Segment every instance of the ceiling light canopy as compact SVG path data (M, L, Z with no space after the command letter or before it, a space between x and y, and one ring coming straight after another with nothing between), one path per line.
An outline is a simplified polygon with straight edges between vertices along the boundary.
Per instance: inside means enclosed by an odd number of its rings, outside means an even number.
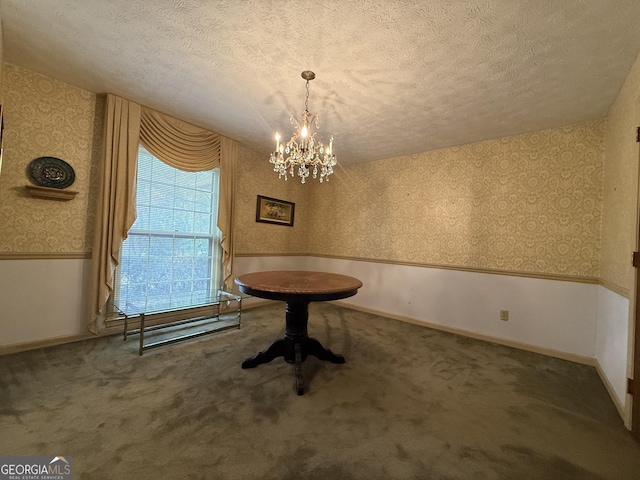
M294 176L297 167L297 174L303 184L311 173L314 179L319 177L320 184L333 173L333 167L337 163L335 154L333 152L333 136L331 136L327 148L316 136L316 132L319 128L317 115L308 112L309 82L315 78L315 72L305 70L301 75L306 81L305 109L302 113L302 118L298 119L295 114L291 114L290 121L295 129L292 138L285 144L281 142L279 133L275 133L276 149L270 156L270 163L274 164L274 171L278 173L280 178L287 180L288 175Z

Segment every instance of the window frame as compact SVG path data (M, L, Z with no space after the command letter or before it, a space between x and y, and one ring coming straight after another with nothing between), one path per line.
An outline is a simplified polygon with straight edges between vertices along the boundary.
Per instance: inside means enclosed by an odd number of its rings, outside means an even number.
M148 307L148 297L145 293L144 308L121 308L123 254L127 248L125 244L129 239L135 236L145 236L149 239L146 256L147 260L151 257L151 242L153 238L170 238L174 248L176 239L208 240L209 245L207 258L211 258L208 264L208 295L212 296L220 287L220 282L223 277L222 250L221 241L222 235L217 225L220 188L220 171L218 167L208 171L212 173L211 190L200 190L196 180L193 187L189 187L195 193L199 190L211 194L210 219L210 233L144 228L135 228L136 222L132 225L120 249L120 256L115 272L113 290L110 303L114 313L124 313L130 316L128 310L135 313L160 309L168 311L182 309L191 306L187 303L172 301L172 305L156 307ZM199 259L195 246L190 256L175 255L175 249L170 256L172 266L176 259L183 258ZM147 208L151 209L153 205L152 188L154 183L153 173L148 178L142 181L148 181L150 190ZM161 160L146 149L143 145L139 145L137 163L142 151L151 157L151 162L162 162ZM196 214L204 212L198 212L194 198L194 208L185 210L181 208L169 208L173 213L183 211ZM174 188L185 188L174 179L172 183L157 181L156 184L170 185ZM196 174L201 172L185 172L163 162L163 167L167 167L179 172ZM138 193L141 180L137 174L136 179L136 190ZM192 296L191 304L196 304L202 301L193 299L193 288L190 292ZM194 267L192 267L191 278L187 282L194 282ZM136 196L136 209L140 207L138 194ZM171 286L174 282L173 276L168 282ZM147 275L146 281L147 285L151 284ZM137 172L141 171L138 163Z

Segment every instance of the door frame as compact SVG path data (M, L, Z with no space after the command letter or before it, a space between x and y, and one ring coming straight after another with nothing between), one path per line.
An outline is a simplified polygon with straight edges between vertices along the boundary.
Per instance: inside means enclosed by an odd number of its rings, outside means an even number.
M634 327L630 330L632 337L632 350L633 354L632 365L632 372L630 376L634 380L628 380L629 384L628 392L631 396L631 432L636 441L640 442L640 347L640 315L640 269L636 263L635 274L635 283L634 294L635 306L633 318Z
M640 250L640 182L639 180L636 201L636 226L635 231L636 235L635 246L635 251L633 252L632 265L635 271L633 276L634 284L632 291L633 297L629 299L634 302L632 320L633 324L629 327L630 343L629 341L630 352L632 356L628 370L627 389L627 394L630 395L630 404L631 421L630 426L632 435L636 441L640 442L640 255L637 250ZM640 148L636 152L638 156L638 167L637 176L640 181ZM636 144L640 144L640 125L636 129Z

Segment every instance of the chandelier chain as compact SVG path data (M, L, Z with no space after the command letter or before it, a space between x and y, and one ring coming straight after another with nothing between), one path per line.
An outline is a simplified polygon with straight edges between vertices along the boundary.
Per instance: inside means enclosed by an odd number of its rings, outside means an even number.
M307 80L306 83L306 89L305 106L305 111L308 112L308 107L309 89L309 80Z

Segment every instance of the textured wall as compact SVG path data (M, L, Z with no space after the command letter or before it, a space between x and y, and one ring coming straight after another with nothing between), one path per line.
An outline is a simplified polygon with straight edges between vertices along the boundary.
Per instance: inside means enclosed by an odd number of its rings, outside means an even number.
M604 120L598 120L582 124L425 153L356 165L338 171L329 184L315 187L310 193L314 212L310 225L310 253L401 262L593 278L599 275L599 263L604 136Z
M81 254L91 251L97 183L96 176L101 132L100 111L96 122L96 98L93 94L10 64L4 64L5 133L3 163L0 181L0 253L32 253ZM27 171L28 164L39 156L51 156L63 159L75 169L76 179L70 189L80 193L71 201L60 201L29 197L24 186L31 183Z
M300 181L290 178L286 181L278 177L268 159L268 155L262 155L240 146L238 159L237 198L235 217L236 235L235 248L238 255L256 254L306 254L308 250L308 227L312 213L307 206L308 193L310 184L301 185ZM256 222L256 203L257 195L267 196L295 203L294 227Z
M301 185L298 180L279 180L265 157L243 147L239 149L236 252L240 255L273 254L316 254L412 263L597 278L599 269L604 133L604 120L587 123L464 146L357 165L338 170L329 183ZM101 107L92 94L14 66L5 65L6 131L5 162L0 181L0 252L44 252L65 253L90 251L97 183L95 179L100 138L96 112ZM66 202L31 198L25 194L26 167L33 158L44 155L61 157L74 167L78 178L71 188L80 192L76 199ZM255 202L258 194L296 202L296 215L294 228L255 222Z
M630 257L636 243L637 207L639 144L635 142L636 129L640 123L640 56L632 68L607 118L603 210L602 246L601 255L601 277L606 283L616 285L621 291L628 290L632 285L632 272Z

